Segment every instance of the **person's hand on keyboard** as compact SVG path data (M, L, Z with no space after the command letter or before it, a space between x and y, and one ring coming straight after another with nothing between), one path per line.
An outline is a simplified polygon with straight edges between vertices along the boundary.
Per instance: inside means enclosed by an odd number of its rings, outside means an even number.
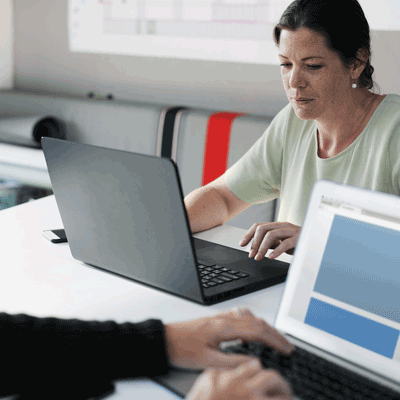
M186 398L186 400L250 400L260 400L264 399L287 400L292 399L292 393L289 385L277 371L264 369L259 361L254 360L243 364L233 369L229 370L207 369L197 380Z
M240 243L240 246L246 246L251 242L249 257L259 261L263 259L267 254L268 250L273 249L273 250L268 257L274 259L286 252L292 256L302 227L286 222L268 222L266 223L257 223L253 224L243 237Z
M251 355L241 354L227 354L220 350L221 343L239 339L243 341L259 341L286 355L290 354L295 347L276 330L264 321L254 316L250 311L236 309L229 312L191 321L165 325L166 349L170 364L175 367L200 370L208 367L221 368L234 368L243 363L257 358Z

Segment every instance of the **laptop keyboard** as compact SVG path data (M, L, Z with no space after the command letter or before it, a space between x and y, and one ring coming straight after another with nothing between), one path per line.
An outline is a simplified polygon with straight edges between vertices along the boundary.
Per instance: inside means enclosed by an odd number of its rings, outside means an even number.
M294 395L298 396L302 399L323 400L346 400L350 399L361 400L371 399L378 400L386 400L400 398L400 393L379 384L303 349L296 348L290 356L285 356L270 348L257 342L241 343L221 349L228 353L236 353L249 354L259 358L265 368L271 368L280 372L291 384Z
M201 281L203 288L210 288L219 285L238 280L249 276L249 274L242 271L237 270L226 267L216 265L210 262L202 260L198 260L199 265L198 266L200 273Z

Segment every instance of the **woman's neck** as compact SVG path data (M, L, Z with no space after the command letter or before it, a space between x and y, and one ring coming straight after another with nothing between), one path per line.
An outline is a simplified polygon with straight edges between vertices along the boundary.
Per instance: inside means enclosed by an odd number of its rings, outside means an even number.
M348 147L362 132L378 106L385 96L377 95L370 92L365 89L354 96L352 100L331 115L325 115L323 118L316 120L318 145L318 156L321 158L330 158L340 153Z

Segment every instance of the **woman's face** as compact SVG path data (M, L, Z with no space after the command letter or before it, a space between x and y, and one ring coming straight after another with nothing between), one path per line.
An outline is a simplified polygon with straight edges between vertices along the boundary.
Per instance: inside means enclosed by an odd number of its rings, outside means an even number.
M346 104L352 89L351 85L354 81L351 68L346 68L336 53L328 48L322 35L307 28L301 28L295 31L285 29L281 31L279 47L279 56L281 64L281 74L286 94L296 114L300 119L309 120L322 120L326 117L330 118Z

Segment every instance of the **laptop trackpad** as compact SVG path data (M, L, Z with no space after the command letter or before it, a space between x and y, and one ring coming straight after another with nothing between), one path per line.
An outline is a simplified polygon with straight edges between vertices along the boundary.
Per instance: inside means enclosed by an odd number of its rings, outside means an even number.
M198 260L211 261L215 263L228 264L238 262L242 260L248 259L248 254L246 251L242 251L200 239L194 237L194 241L196 252Z

